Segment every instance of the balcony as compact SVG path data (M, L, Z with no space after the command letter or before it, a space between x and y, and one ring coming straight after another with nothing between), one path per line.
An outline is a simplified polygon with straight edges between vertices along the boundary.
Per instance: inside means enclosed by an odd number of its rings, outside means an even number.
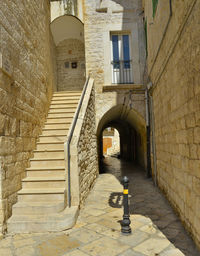
M133 81L132 62L132 60L121 60L117 61L113 61L111 62L112 66L112 84L131 84L135 83Z

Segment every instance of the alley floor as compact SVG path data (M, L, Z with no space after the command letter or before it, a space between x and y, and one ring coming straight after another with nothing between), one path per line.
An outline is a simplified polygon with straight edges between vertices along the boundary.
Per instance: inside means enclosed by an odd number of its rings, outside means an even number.
M200 256L200 252L196 248L192 240L183 227L181 223L167 201L158 189L153 184L152 180L146 178L143 170L135 166L131 163L121 161L116 158L105 158L103 173L99 175L95 185L87 199L85 206L81 210L77 223L73 229L60 232L26 234L8 235L0 241L0 255L3 256L184 256ZM120 182L124 175L128 176L130 180L129 192L130 194L130 214L132 234L127 236L122 235L120 223L123 214L122 205L122 194L123 188Z

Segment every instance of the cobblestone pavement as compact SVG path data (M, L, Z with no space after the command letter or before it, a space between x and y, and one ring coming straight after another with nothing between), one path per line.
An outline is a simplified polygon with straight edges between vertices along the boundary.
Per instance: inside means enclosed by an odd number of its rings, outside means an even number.
M81 212L76 225L73 229L67 231L51 233L19 234L12 236L8 236L0 241L0 256L101 256L192 256L199 256L200 252L196 249L194 244L182 226L176 215L173 212L169 204L154 185L150 179L146 179L143 171L129 163L123 162L115 158L105 158L105 173L100 175ZM123 175L127 175L130 180L130 201L131 221L132 235L126 236L122 235L120 231L120 222L123 213L122 208L122 188L120 181Z

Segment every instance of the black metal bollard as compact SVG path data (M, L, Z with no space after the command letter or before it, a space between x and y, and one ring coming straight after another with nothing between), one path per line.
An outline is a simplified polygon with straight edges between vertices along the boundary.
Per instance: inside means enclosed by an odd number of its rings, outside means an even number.
M131 222L129 217L130 217L129 211L128 194L128 185L129 181L128 177L124 176L123 181L124 190L123 193L123 200L124 210L123 219L121 223L121 232L125 235L127 235L131 233L131 228L130 226Z

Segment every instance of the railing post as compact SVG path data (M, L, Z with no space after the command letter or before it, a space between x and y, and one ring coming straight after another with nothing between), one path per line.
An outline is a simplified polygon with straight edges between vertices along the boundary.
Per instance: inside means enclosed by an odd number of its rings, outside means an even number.
M130 217L129 211L128 194L128 185L129 181L128 177L124 176L123 181L124 190L123 191L123 200L124 210L123 219L121 223L121 230L122 234L127 235L131 233L131 228L130 226L131 222L129 217Z

